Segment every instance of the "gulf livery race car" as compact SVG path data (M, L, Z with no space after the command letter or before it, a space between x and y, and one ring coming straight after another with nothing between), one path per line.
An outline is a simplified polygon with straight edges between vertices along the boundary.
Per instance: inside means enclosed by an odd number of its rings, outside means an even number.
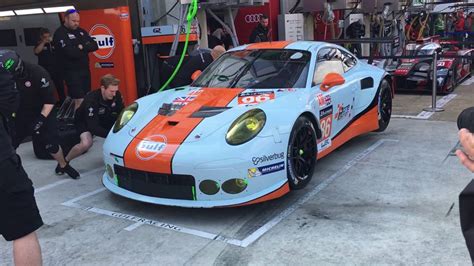
M470 75L472 59L466 58L458 58L454 56L463 56L470 57L472 53L473 49L459 49L455 42L449 41L440 42L435 38L426 38L423 43L411 43L406 46L406 55L419 56L432 56L435 52L439 53L440 58L437 62L437 89L438 93L451 93L461 81ZM432 57L427 58L401 59L399 64L392 74L394 78L396 90L404 91L408 90L413 91L432 91Z
M317 161L353 137L372 131L383 131L390 121L393 95L390 77L383 70L360 61L352 54L340 46L319 42L273 42L247 45L230 50L215 61L188 86L169 90L141 98L123 110L106 140L103 149L106 168L102 181L105 187L114 193L135 200L157 204L190 207L238 206L256 203L280 197L293 189L304 188L312 178Z

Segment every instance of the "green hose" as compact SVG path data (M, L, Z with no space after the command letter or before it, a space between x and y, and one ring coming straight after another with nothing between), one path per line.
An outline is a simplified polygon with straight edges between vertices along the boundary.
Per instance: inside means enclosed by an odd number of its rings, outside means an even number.
M179 61L174 71L170 77L164 85L163 83L163 85L158 92L160 92L164 90L170 83L174 78L179 70L181 66L185 56L187 50L191 28L191 24L196 15L198 9L197 0L193 0L188 11L187 18L187 22L186 35L184 47Z

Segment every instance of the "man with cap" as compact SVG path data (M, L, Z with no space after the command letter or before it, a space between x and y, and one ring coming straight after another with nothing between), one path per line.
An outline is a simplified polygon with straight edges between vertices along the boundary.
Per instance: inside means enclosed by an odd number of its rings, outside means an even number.
M68 93L71 98L74 99L76 109L79 107L83 100L85 95L91 90L91 76L89 66L89 53L98 50L98 46L95 40L83 29L79 27L80 20L80 16L77 10L72 9L65 11L64 20L64 24L62 25L55 31L53 39L53 44L57 52L57 58L59 62L59 67L62 67L64 72L64 79L68 89Z
M16 153L12 143L12 139L13 125L12 121L15 113L18 109L20 102L19 93L16 88L11 72L18 67L13 60L3 59L4 54L0 54L0 173L0 234L8 241L13 241L13 253L15 265L42 265L41 249L35 231L44 224L38 210L34 195L34 189L31 181L28 177L22 166L20 158Z
M14 121L15 127L15 132L13 140L13 145L16 149L26 137L34 135L38 136L45 144L45 148L58 163L55 172L59 175L66 173L73 179L77 179L80 175L75 169L71 167L64 157L63 152L57 140L56 130L54 126L56 121L54 115L51 115L56 100L54 96L54 85L49 75L45 69L38 65L22 61L18 54L11 50L0 50L0 64L7 66L11 66L8 70L13 76L20 95L20 105L19 109L16 113Z

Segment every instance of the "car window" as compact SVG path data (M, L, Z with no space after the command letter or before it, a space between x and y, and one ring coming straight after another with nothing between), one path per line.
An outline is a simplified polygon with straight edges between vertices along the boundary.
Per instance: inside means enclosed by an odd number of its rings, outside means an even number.
M323 48L318 52L316 65L315 72L313 78L313 86L321 83L326 75L330 73L337 73L341 75L345 74L344 66L342 60L342 54L340 50L336 48Z
M208 67L193 84L193 86L201 87L238 88L305 88L308 75L309 64L311 56L309 52L305 51L285 49L263 49L261 50L248 50L226 53Z
M344 71L347 72L353 67L356 65L357 61L357 59L352 55L346 52L342 51L341 50L342 55L342 59Z

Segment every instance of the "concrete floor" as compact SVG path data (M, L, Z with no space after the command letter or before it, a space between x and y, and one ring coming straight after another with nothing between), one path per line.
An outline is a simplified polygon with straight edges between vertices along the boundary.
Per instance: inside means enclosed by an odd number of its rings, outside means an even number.
M215 265L357 264L416 264L467 265L471 262L459 227L458 194L474 176L461 166L455 157L446 156L457 141L457 128L454 122L460 110L474 103L472 90L474 86L461 86L454 92L458 95L444 106L446 111L426 119L393 119L385 132L368 134L354 139L327 157L319 161L312 182L303 190L293 192L280 199L256 205L230 209L189 209L158 206L136 202L116 196L103 189L100 179L103 169L101 158L102 140L97 138L91 151L72 163L83 175L78 181L54 175L55 162L37 160L33 157L31 143L24 143L18 151L36 188L36 196L45 224L39 231L45 265L114 265L118 264L147 265ZM394 114L415 116L431 102L429 96L397 95L394 104ZM12 265L11 244L0 238L0 265Z

